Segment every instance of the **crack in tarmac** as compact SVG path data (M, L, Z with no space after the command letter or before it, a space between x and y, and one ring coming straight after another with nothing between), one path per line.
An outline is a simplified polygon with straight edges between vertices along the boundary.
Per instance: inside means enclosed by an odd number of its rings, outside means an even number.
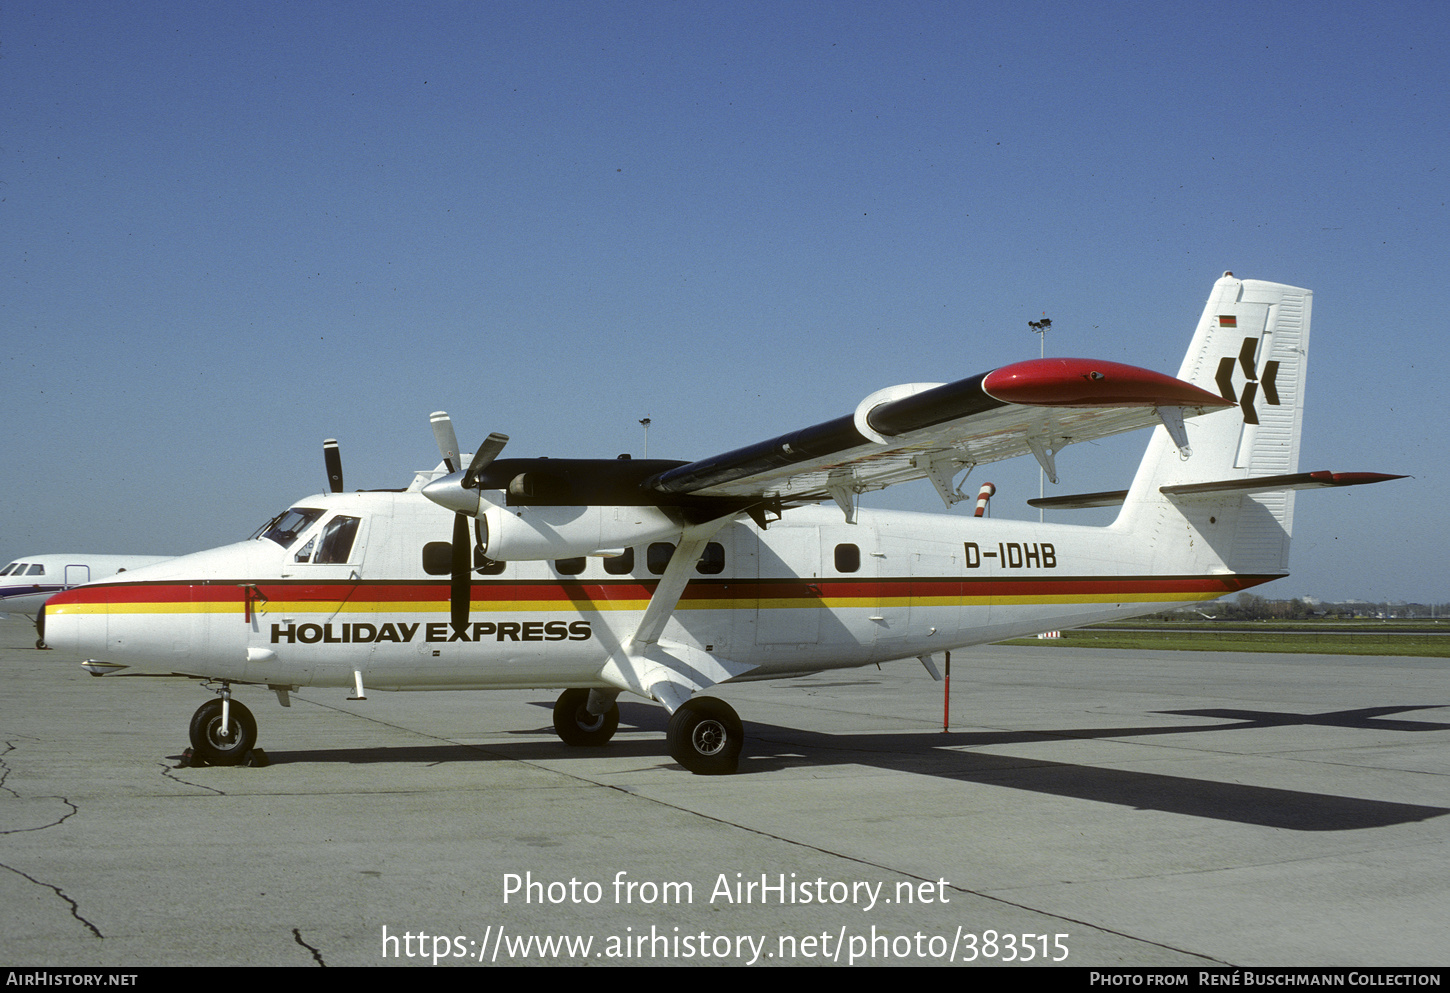
M53 796L51 797L38 797L34 799L54 799L58 800L70 808L69 812L53 822L32 827L11 829L0 831L0 835L24 833L45 830L58 826L63 823L78 812L78 807L64 796Z
M0 867L17 875L36 885L50 890L68 905L71 915L94 934L96 938L104 940L104 936L94 924L81 915L78 904L56 885L42 881L11 865L0 862ZM78 812L79 808L64 796L40 797L34 799L57 799L70 808L69 812L53 822L33 827L0 831L0 835L6 835L46 830L60 825ZM16 799L23 799L18 792L3 784L8 777L12 767L0 757L0 788ZM17 747L7 740L4 752L0 752L0 756L6 756Z
M5 784L10 772L10 767L3 757L16 748L11 741L4 742L5 750L0 753L0 789L18 799L19 797L15 791L8 788Z
M187 780L174 774L176 770L187 766L172 766L163 762L159 762L164 777L176 783L206 790L218 796L228 796L226 792L207 785Z
M16 874L36 885L50 890L68 905L72 916L94 934L96 938L104 940L104 936L95 925L80 914L78 904L57 886L37 879L22 871L7 864L0 863L0 867Z
M300 928L293 928L292 933L297 944L309 951L314 959L320 967L327 967L326 963L323 959L319 949L306 943L302 938L300 932Z

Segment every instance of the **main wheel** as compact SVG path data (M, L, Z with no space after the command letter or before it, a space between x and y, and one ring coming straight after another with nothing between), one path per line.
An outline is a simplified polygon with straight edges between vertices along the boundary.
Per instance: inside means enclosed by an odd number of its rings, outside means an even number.
M565 743L574 746L601 746L607 743L616 732L619 721L619 711L617 703L613 703L605 713L597 716L590 714L586 707L590 693L588 689L568 689L561 694L553 708L553 719L556 732Z
M724 775L736 772L743 743L743 728L739 717L730 705L719 699L707 697L691 697L673 714L669 723L667 737L671 756L688 770L697 775Z
M241 763L255 744L257 732L255 718L245 706L235 701L230 702L229 725L228 732L224 737L221 733L222 700L212 699L203 704L193 715L190 725L190 737L195 757L211 764L220 765L233 765Z

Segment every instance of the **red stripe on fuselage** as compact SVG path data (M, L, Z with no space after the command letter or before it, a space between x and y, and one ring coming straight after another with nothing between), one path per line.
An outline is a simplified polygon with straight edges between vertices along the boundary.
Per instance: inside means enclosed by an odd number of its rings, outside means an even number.
M890 598L1107 595L1112 594L1193 593L1215 596L1236 592L1280 577L1273 575L1228 575L1220 576L1078 576L1072 577L1010 576L864 580L750 580L728 579L694 580L682 594L682 605L694 600L801 600ZM436 602L450 599L450 586L446 581L333 583L271 581L247 583L240 582L112 584L80 587L56 595L50 602L55 605L121 603L208 603L244 605L246 587L254 588L269 600L366 603ZM657 583L631 580L569 583L544 580L527 582L474 582L470 595L474 603L557 600L561 606L650 599Z

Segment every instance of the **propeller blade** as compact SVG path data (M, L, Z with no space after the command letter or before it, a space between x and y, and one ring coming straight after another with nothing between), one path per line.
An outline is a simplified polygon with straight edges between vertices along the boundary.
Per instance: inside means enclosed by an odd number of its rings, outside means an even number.
M475 454L462 481L462 486L466 488L474 488L477 484L478 475L498 456L509 440L508 436L494 431L486 439Z
M339 493L344 491L341 459L339 446L336 439L326 439L323 444L325 465L331 492Z
M469 518L462 514L455 514L453 530L450 600L450 618L455 631L467 624L471 611L471 579L473 554L469 531Z
M449 473L455 472L462 468L458 442L449 415L443 411L431 413L430 420L433 432L442 457L447 466Z

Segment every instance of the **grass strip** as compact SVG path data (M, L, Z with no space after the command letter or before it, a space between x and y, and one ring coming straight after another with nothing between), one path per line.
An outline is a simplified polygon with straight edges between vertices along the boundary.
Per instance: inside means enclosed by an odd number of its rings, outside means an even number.
M1141 630L1134 631L1078 629L1063 631L1060 638L1040 639L1035 637L1009 640L1000 644L1044 647L1202 651L1226 651L1431 657L1450 657L1450 637L1423 634L1384 635L1329 632L1269 631L1264 632Z

